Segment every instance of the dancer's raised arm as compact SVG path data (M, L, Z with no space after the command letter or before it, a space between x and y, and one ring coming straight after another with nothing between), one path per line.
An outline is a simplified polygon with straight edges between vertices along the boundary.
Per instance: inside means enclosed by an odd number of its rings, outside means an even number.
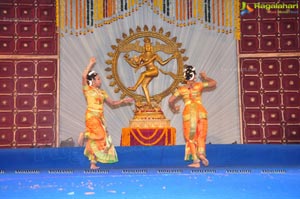
M208 87L211 88L212 87L216 87L217 83L215 80L207 76L205 72L201 72L199 75L201 79L203 82L207 82L208 83Z
M82 84L83 86L88 84L87 81L87 76L89 72L92 69L96 62L96 58L95 57L91 57L89 61L89 63L84 70L82 74Z

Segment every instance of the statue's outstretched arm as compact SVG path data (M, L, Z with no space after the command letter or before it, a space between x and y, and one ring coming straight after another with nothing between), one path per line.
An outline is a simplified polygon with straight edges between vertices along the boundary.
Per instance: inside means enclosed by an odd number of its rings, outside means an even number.
M174 53L173 55L168 58L169 59L163 60L162 61L161 57L157 56L157 59L156 59L159 64L163 66L170 62L170 61L176 57L176 56Z
M139 67L138 61L137 63L134 59L135 58L130 58L128 54L125 54L124 57L125 61L132 67L136 69Z

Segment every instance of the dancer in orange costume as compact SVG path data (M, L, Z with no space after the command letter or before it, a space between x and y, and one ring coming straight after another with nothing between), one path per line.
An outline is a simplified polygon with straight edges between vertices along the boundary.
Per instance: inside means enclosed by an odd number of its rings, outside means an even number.
M216 87L216 81L211 78L207 77L205 72L200 73L200 77L202 80L202 82L196 82L196 72L194 67L189 65L185 65L184 76L186 81L186 85L180 86L169 99L169 106L173 112L178 112L181 106L175 105L176 102L181 96L185 105L182 115L183 115L183 126L184 138L186 143L185 150L185 160L193 160L193 163L189 164L189 167L199 168L201 160L204 166L208 166L209 162L206 157L206 139L208 126L207 117L207 110L203 107L201 97L203 89Z
M86 131L80 134L78 142L81 147L84 143L85 138L87 140L84 152L84 155L87 156L90 161L90 169L96 169L100 168L96 164L97 162L106 163L113 163L118 161L117 154L113 145L112 144L110 136L107 134L103 112L103 106L105 101L109 106L116 106L133 102L133 98L126 98L121 100L115 101L110 98L104 90L100 89L101 84L101 80L99 75L95 71L91 71L92 67L95 65L96 61L95 57L91 57L88 65L83 72L82 76L82 80L83 92L87 102L86 119Z

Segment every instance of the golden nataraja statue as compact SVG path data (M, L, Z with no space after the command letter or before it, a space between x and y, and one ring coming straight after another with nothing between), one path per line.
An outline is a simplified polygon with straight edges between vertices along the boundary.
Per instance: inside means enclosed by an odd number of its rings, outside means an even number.
M134 68L135 68L135 71L139 70L140 68L145 67L145 71L142 72L137 81L133 87L128 87L128 90L135 91L136 91L140 84L146 97L147 105L151 107L152 106L148 87L149 84L153 79L154 78L158 76L159 72L158 66L155 65L155 61L156 62L163 66L170 62L171 60L175 58L175 54L174 54L166 60L162 60L162 58L157 54L153 52L153 48L149 37L145 37L144 40L144 52L140 54L142 55L136 56L132 57L134 58L129 58L128 54L127 53L124 57L128 64Z
M116 39L118 45L112 45L113 52L107 54L112 58L106 61L106 64L111 65L104 70L110 73L107 77L110 81L110 86L115 87L114 91L117 93L121 91L122 93L120 98L127 96L131 97L135 99L135 104L134 117L131 121L130 127L137 125L145 127L162 126L168 126L170 121L165 118L160 106L160 101L173 92L176 88L184 79L183 74L184 63L188 58L182 55L186 51L180 48L182 44L176 42L177 38L176 37L170 38L171 33L169 32L164 33L164 31L161 27L157 32L155 25L150 29L145 25L143 29L138 26L135 31L131 28L128 35L124 33L122 35L123 39ZM155 78L159 76L160 74L168 76L171 80L171 85L164 85L163 91L155 93L152 96L149 91L149 85L151 82L155 83ZM143 70L139 75L134 85L125 85L121 78L125 76L119 73L121 66L123 70L132 70L132 74L135 75L138 70ZM162 69L164 66L169 64L172 60L172 67L167 67L167 69ZM143 91L143 95L136 92L139 87L141 87ZM163 59L160 53L164 54L167 58Z

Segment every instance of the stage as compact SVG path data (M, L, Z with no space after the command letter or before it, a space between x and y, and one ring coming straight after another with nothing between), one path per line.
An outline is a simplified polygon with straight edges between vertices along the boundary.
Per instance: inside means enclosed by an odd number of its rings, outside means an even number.
M144 147L140 146L130 147L116 147L118 154L119 162L114 164L99 164L100 170L89 170L89 163L83 155L83 147L17 149L0 149L0 155L1 160L0 167L0 198L7 199L28 198L33 199L37 198L44 199L53 198L57 199L64 198L80 199L85 198L126 198L130 199L151 198L218 198L222 199L233 198L299 198L300 192L299 188L300 178L300 145L241 145L237 144L225 145L208 144L207 149L207 155L210 161L210 166L197 169L187 168L187 162L183 161L184 146L162 146Z

